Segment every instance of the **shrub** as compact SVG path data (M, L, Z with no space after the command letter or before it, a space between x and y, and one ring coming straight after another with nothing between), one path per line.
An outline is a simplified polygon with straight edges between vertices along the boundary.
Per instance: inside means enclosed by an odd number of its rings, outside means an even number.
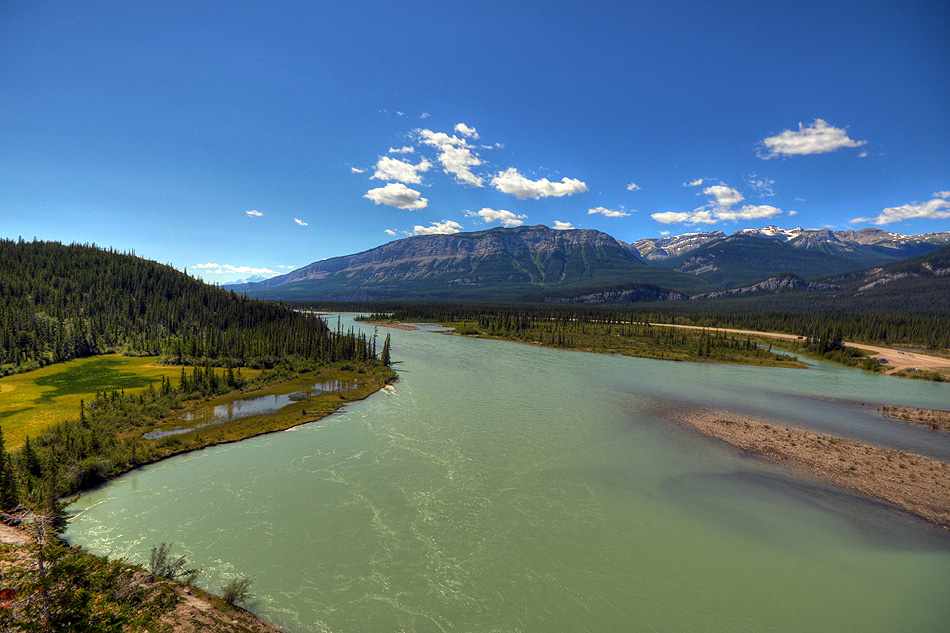
M221 588L221 598L230 605L245 604L252 596L249 589L253 582L250 578L246 577L234 578L231 582Z

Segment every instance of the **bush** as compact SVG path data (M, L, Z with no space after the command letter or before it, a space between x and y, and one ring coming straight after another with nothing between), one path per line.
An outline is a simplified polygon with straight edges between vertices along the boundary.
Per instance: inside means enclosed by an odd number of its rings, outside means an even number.
M231 582L221 588L221 596L224 601L231 605L243 604L252 597L249 589L253 582L250 578L246 577L234 578Z
M158 547L153 546L151 550L149 570L154 576L160 576L174 580L180 580L187 583L193 582L201 571L200 569L187 569L185 556L181 556L173 560L170 554L171 546L163 541Z

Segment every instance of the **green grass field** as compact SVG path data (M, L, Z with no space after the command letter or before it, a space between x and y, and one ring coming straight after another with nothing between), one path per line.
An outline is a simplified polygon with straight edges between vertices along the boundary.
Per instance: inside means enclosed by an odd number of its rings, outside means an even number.
M153 382L158 389L164 374L177 386L181 367L157 365L155 357L128 357L117 355L106 355L75 360L49 366L30 372L0 378L0 422L7 450L15 449L23 444L27 436L33 436L46 427L64 420L79 418L80 400L91 401L97 391L125 390L126 394L136 394ZM242 374L247 378L253 378L260 374L258 370L243 369Z

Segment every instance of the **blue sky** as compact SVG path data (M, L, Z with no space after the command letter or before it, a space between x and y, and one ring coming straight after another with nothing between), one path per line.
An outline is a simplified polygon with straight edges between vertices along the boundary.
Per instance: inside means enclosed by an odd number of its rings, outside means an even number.
M945 2L760 2L576 3L421 3L49 2L0 3L0 237L96 243L175 265L215 282L283 272L317 260L367 249L397 238L430 231L476 230L521 223L603 230L622 240L716 229L728 232L758 226L860 228L868 225L907 234L950 230L950 6Z

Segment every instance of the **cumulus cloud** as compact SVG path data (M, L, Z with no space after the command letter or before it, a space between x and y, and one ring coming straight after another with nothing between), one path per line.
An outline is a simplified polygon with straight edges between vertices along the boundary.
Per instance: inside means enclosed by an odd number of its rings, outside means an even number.
M658 233L662 236L666 236L670 235L670 231L668 230L662 230Z
M883 225L913 219L945 219L950 218L950 192L937 192L932 200L922 203L914 202L896 207L885 208L880 214L874 217L861 217L850 220L851 223L860 223L869 222L876 225Z
M263 213L256 210L246 210L246 215L250 217L259 217L263 216Z
M636 183L632 182L628 184L626 188L628 191L632 191L639 190L640 188Z
M424 112L420 115L420 119L426 119L430 117L431 116L428 112Z
M409 184L419 184L423 181L420 173L428 170L432 166L430 162L423 158L420 163L414 165L408 162L387 156L381 156L378 161L375 168L376 170L372 178L383 180L393 180Z
M433 222L427 227L419 225L414 226L414 235L454 234L459 232L463 225L450 220L444 220L441 222Z
M528 217L525 215L517 215L512 212L505 210L497 210L489 208L484 208L477 212L468 211L464 212L467 217L481 217L485 223L493 223L497 222L506 227L515 227L523 225L523 220Z
M308 223L301 220L297 218L294 218L294 222L299 225L302 226L308 226Z
M389 229L385 229L384 232L389 235L392 236L398 235L397 234L397 232L395 230Z
M831 152L844 147L858 147L867 144L866 140L856 141L849 138L845 129L832 126L822 119L815 119L813 123L807 127L800 123L798 131L786 130L775 136L765 138L761 142L765 149L759 153L760 158L767 159L779 156L807 155Z
M715 211L717 220L748 220L768 218L777 216L782 214L781 209L770 205L745 205L738 209L724 209Z
M571 222L563 222L555 220L552 227L556 230L575 230L575 228Z
M428 204L428 198L422 198L420 192L412 189L401 183L389 183L386 186L369 190L363 197L371 200L378 205L382 204L400 209L415 210L426 208Z
M451 174L460 182L478 187L483 186L483 179L472 172L471 168L481 165L483 163L472 150L467 141L463 138L441 132L436 132L426 129L422 129L417 132L420 142L431 147L436 148L439 152L437 159L446 173Z
M744 200L744 196L735 189L724 185L714 185L703 190L704 194L714 197L717 206L726 207L730 207Z
M407 154L414 153L415 149L411 146L405 146L400 148L389 148L388 153Z
M608 217L613 218L626 217L631 214L622 210L611 210L601 206L596 207L588 210L588 214L599 214Z
M530 198L537 199L544 197L560 197L588 191L586 184L576 179L563 178L561 182L552 182L545 178L533 181L519 173L516 168L511 168L499 173L491 180L491 184L499 191L513 195L520 199Z
M367 170L355 167L351 167L351 173L358 174L366 173L364 172Z
M736 208L745 198L738 190L723 184L706 187L702 192L711 198L708 204L688 212L663 212L650 215L655 221L665 224L683 223L690 224L715 224L722 221L753 220L777 216L782 214L782 209L769 205L746 205Z
M665 224L683 223L690 224L714 224L718 222L708 210L698 209L691 212L665 212L650 214L655 221Z
M459 133L466 137L474 139L478 139L479 137L474 127L470 127L463 123L458 123L453 130Z
M198 264L194 266L195 268L202 269L209 269L222 268L220 264L214 263L207 263L205 264Z
M704 179L700 178L689 182L684 182L683 185L685 187L691 187L700 186L704 183Z

